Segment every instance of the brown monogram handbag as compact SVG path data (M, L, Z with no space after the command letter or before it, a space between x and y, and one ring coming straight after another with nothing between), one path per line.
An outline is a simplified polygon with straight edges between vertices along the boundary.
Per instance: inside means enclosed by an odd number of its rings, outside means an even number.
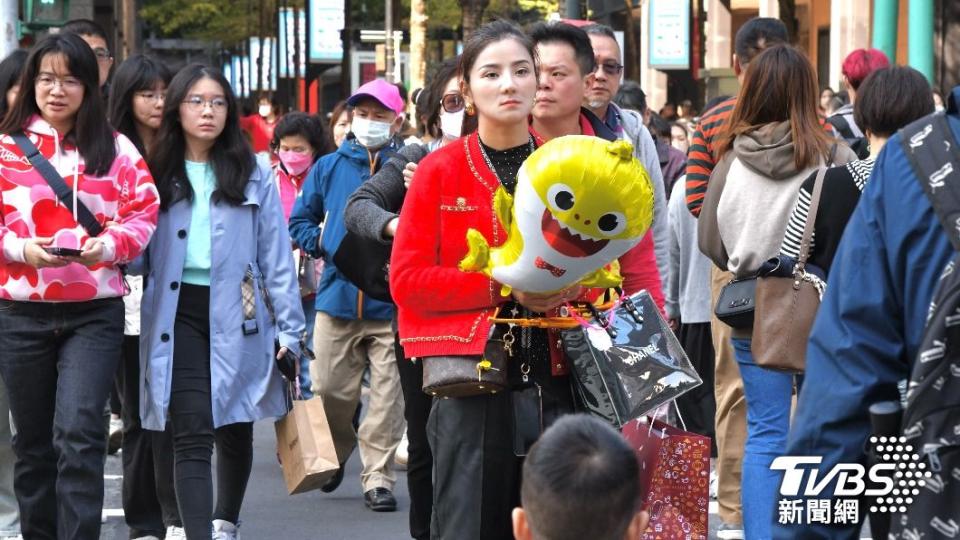
M803 373L805 366L805 354L810 333L825 287L825 282L818 276L808 270L807 260L810 254L810 245L821 196L826 169L821 167L816 177L810 206L800 248L799 257L790 273L783 270L785 257L776 258L773 270L766 272L762 269L756 284L755 301L756 316L754 320L751 347L755 363L764 368L794 373Z
M508 360L508 351L513 343L513 336L507 324L493 324L490 329L490 336L486 343L483 355L460 355L425 357L421 358L423 365L423 379L422 389L426 394L439 398L455 398L497 393L507 388L508 384L507 364Z

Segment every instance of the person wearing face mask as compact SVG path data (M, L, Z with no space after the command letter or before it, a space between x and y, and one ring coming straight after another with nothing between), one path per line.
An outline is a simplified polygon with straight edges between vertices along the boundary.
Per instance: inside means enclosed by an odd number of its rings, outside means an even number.
M394 306L367 297L337 269L332 259L345 235L344 210L351 194L382 167L403 145L397 135L401 127L404 103L396 86L382 80L374 80L358 88L346 103L354 109L351 131L337 151L322 157L310 171L290 218L289 228L293 240L312 257L323 258L324 268L318 285L315 306L314 350L317 356L311 366L312 392L322 397L340 464L344 464L358 443L363 467L360 478L366 506L375 511L395 511L397 502L392 492L395 481L393 470L394 455L403 433L402 400L391 321L394 315ZM371 373L368 411L357 431L352 422L360 397L361 379L368 364ZM343 466L323 488L323 492L332 492L343 481Z
M283 117L277 124L270 147L279 159L273 168L283 210L284 216L288 222L296 200L300 193L310 168L320 157L330 151L328 139L321 118L302 112L291 112ZM312 350L313 326L316 312L314 308L315 292L301 287L302 306L306 320L307 338L305 342ZM301 364L300 390L305 400L312 397L311 382L308 376L310 355L302 354L300 358ZM299 265L313 265L316 261L304 255L296 256Z
M270 143L273 138L275 129L279 118L278 106L269 95L261 95L258 101L257 113L240 117L240 127L249 136L253 150L257 154L269 155L270 150Z
M458 86L457 69L459 56L442 62L418 98L418 108L424 111L424 131L431 139L430 143L405 146L353 194L344 213L347 230L391 246L399 215L408 187L407 181L418 163L431 152L473 132L476 127L475 117L465 116L465 102ZM410 503L409 527L411 537L418 540L429 540L432 506L432 470L433 460L426 434L426 424L432 402L431 397L422 391L422 364L405 360L397 339L397 366L404 398L404 416L407 422L407 474Z

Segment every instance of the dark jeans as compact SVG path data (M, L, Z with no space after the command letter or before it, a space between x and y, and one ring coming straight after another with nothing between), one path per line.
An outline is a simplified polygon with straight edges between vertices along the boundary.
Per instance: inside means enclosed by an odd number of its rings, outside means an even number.
M180 513L187 537L193 540L211 538L211 519L220 519L236 524L252 465L253 423L237 423L214 428L212 410L210 360L209 287L182 284L174 327L173 370L169 411L173 441L175 487ZM217 505L214 511L211 463L214 442L217 450Z
M717 457L715 420L716 412L715 389L715 354L712 342L711 324L708 322L691 324L681 323L677 333L678 340L704 383L677 398L676 403L688 431L706 436L711 438L711 456Z
M520 505L520 487L523 458L514 455L512 390L491 395L434 400L428 421L427 432L434 459L434 493L431 538L435 540L513 540L511 516L512 509ZM543 423L547 426L562 415L574 412L575 404L569 377L552 377L548 362L544 361L531 365L531 379L541 386ZM519 362L509 362L510 382L519 382Z
M117 392L122 400L123 435L121 456L123 469L122 504L131 539L146 536L163 537L168 526L181 526L174 488L173 473L173 445L171 431L155 432L143 430L140 421L139 336L124 336L123 347L123 357L117 379Z
M124 307L120 297L78 303L0 302L0 373L8 389L11 412L18 431L12 441L17 458L14 483L21 514L21 531L30 540L99 539L104 489L103 471L106 440L103 412L120 356L123 333Z
M422 391L422 363L418 360L414 362L405 358L397 335L395 344L402 392L404 399L404 414L407 424L408 450L407 477L410 500L409 525L411 537L417 540L428 540L430 536L430 527L433 494L432 477L433 458L427 438L427 423L433 399Z

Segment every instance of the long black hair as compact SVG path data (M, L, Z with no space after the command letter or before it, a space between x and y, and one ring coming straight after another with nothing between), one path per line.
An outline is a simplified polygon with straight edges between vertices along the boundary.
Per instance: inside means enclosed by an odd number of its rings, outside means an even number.
M23 49L18 49L9 54L0 64L0 120L4 117L10 109L6 100L6 93L14 86L19 84L19 80L28 56L28 52Z
M170 70L166 65L159 61L142 54L136 54L128 58L118 67L113 76L108 106L108 117L114 128L132 141L142 155L146 155L146 148L136 129L136 121L133 109L133 100L137 92L151 90L159 84L168 85L172 77Z
M227 114L223 131L216 139L210 153L210 161L216 180L215 200L222 200L237 206L244 201L244 190L256 165L254 154L240 128L238 105L229 83L218 69L200 64L190 64L179 71L173 78L167 90L160 130L156 137L154 147L148 159L149 167L153 174L161 200L161 208L165 210L178 201L185 199L193 201L193 191L187 179L185 161L186 141L180 117L180 106L195 83L204 78L210 79L220 86L227 104Z
M35 80L39 73L42 60L47 55L63 55L69 73L83 83L84 93L72 130L63 136L75 143L85 163L86 172L94 176L102 176L108 172L116 156L114 133L105 118L99 87L99 70L97 60L92 50L82 38L73 34L55 34L42 39L30 52L19 80L19 92L14 106L0 123L0 134L13 134L23 129L32 116L40 114L36 99Z

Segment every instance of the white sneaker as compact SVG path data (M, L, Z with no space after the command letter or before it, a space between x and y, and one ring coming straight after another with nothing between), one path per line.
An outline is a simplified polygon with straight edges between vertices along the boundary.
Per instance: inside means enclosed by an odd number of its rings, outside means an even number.
M720 540L744 540L744 535L743 526L740 524L733 524L721 523L717 532L717 538Z
M408 453L408 439L405 431L404 434L397 448L395 456L395 463L398 468L404 469L407 467L409 454Z
M108 451L108 454L113 455L120 449L122 442L122 436L123 424L122 420L118 417L111 415L109 426Z
M187 538L184 528L180 527L172 526L168 526L165 536L165 540L186 540Z
M240 537L238 532L239 524L234 524L224 520L215 519L212 523L213 527L213 531L212 540L239 540Z

